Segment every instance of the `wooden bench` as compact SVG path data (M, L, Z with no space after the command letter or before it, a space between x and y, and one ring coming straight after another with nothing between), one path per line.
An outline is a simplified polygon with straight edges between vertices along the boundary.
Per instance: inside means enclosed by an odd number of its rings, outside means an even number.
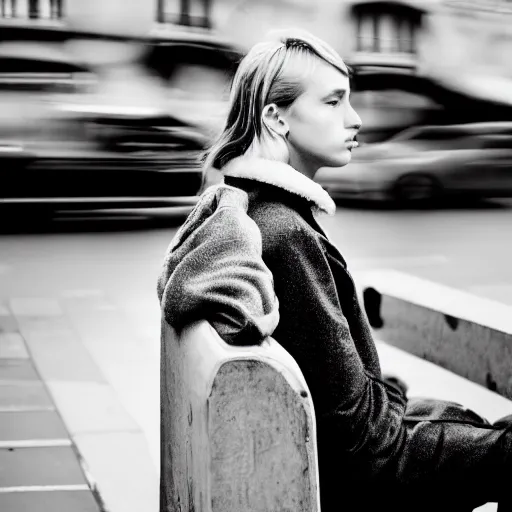
M366 312L376 338L437 365L482 386L508 399L512 399L512 307L507 305L395 270L375 270L356 273L355 277Z
M302 373L293 358L271 337L260 346L236 347L226 344L208 323L203 321L188 327L179 335L163 321L162 329L161 378L161 497L160 512L320 512L315 420L313 404ZM463 403L493 421L512 412L509 390L509 369L512 337L510 326L510 308L392 271L359 274L356 280L374 330L383 371L401 377L409 387L410 396L426 396ZM482 510L495 512L496 504L487 504ZM495 385L489 386L489 372Z
M236 347L226 344L206 321L186 327L179 335L166 323L162 322L161 381L161 495L160 512L315 512L320 510L315 418L312 400L302 373L294 359L271 337L260 346Z

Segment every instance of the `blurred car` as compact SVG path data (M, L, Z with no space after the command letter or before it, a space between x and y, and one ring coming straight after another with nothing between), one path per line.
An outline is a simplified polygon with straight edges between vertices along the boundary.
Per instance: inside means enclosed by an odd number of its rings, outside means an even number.
M72 61L60 47L59 43L46 42L45 45L30 41L19 41L13 42L0 42L0 93L25 91L36 93L40 96L46 94L71 93L82 90L83 85L95 80L90 70L79 64Z
M362 144L359 148L354 149L351 163L343 168L321 168L314 179L335 198L355 198L375 200L388 200L408 203L416 201L425 202L452 195L477 198L512 197L512 122L488 122L441 126L420 126L409 128L382 142Z
M144 65L154 72L162 81L167 91L167 106L172 115L186 122L199 126L210 139L216 135L222 127L226 117L231 81L245 50L228 40L211 31L191 31L176 27L171 29L162 29L154 33L143 60Z
M44 118L44 125L38 127L45 137L28 137L18 140L0 140L0 163L3 179L0 202L12 204L47 204L59 209L81 208L125 208L159 206L194 207L202 181L201 158L205 138L199 131L169 116L152 117L118 112L90 112L68 111L59 116Z
M169 93L169 103L160 111L92 104L87 99L87 91L94 86L96 78L93 72L73 62L58 43L44 44L22 41L0 42L0 164L2 180L0 204L44 204L59 209L97 209L166 206L176 206L189 211L195 205L203 183L201 155L219 124L211 120L223 114L222 106L226 103L230 81L240 55L235 49L208 34L178 34L171 36L160 35L148 41L144 63L165 83Z

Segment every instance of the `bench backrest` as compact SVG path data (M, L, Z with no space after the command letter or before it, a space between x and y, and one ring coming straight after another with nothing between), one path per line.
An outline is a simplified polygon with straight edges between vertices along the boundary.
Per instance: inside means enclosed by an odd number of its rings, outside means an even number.
M315 418L312 400L302 373L294 359L271 337L260 346L236 347L226 344L206 321L191 325L178 334L164 321L162 325L161 364L161 495L160 512L194 511L199 512L315 512L320 510Z
M508 399L512 399L512 377L511 373L512 347L512 308L508 305L401 272L390 270L375 270L358 273L357 279L367 315L378 339L426 360L498 393Z

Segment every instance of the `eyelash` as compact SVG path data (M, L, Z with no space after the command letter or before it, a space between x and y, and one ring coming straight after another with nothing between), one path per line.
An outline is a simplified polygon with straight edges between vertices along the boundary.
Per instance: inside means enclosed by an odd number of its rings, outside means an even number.
M332 100L326 103L329 105L335 106L338 105L340 102L340 100Z

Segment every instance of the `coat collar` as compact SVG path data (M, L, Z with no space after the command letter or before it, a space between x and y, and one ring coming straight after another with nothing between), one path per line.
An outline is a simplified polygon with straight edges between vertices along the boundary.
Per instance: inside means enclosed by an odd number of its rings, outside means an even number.
M221 170L224 176L252 179L258 181L279 187L313 202L313 208L324 212L330 215L334 215L336 208L335 203L326 191L318 184L286 163L274 160L252 157L240 156L229 161Z

